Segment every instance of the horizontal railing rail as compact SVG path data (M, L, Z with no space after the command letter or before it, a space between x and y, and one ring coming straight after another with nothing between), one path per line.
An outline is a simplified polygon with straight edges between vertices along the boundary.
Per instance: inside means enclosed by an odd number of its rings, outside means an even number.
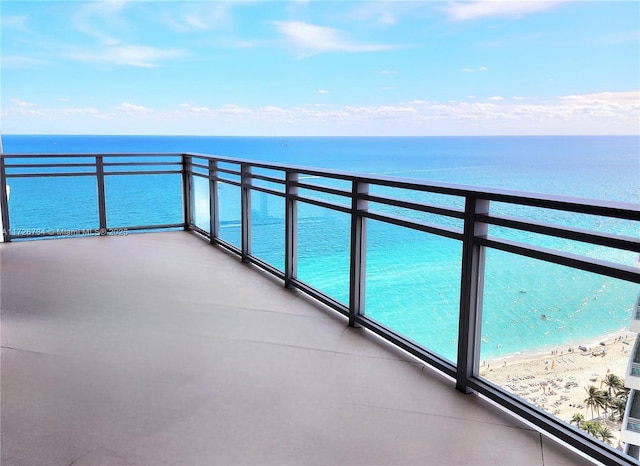
M600 231L560 221L539 221L517 213L517 209L530 208L573 215L594 216L634 223L636 232L640 223L640 207L636 204L575 198L354 173L194 153L135 154L4 154L0 159L0 208L5 242L18 239L68 235L56 231L33 235L11 234L12 213L6 190L12 179L83 176L96 178L96 234L108 234L111 228L125 228L132 231L181 228L190 230L283 280L286 287L295 287L347 317L352 327L364 327L453 378L459 391L479 393L603 463L636 464L633 459L583 433L572 426L500 387L480 375L480 348L486 251L495 250L634 283L640 285L640 269L624 263L595 257L559 246L540 245L525 235L530 234L640 254L640 238L611 231ZM459 307L455 361L367 314L366 296L368 239L368 222L412 230L456 242L460 247ZM348 247L348 295L334 296L299 277L301 211L310 208L341 217L349 225L335 224ZM107 205L109 201L105 181L119 176L180 175L180 191L172 194L181 209L182 221L155 225L113 225ZM270 213L281 227L283 256L281 263L271 262L253 251L255 240L253 216L257 215L252 194L271 196L279 201L279 211ZM237 225L237 238L228 237L229 225Z

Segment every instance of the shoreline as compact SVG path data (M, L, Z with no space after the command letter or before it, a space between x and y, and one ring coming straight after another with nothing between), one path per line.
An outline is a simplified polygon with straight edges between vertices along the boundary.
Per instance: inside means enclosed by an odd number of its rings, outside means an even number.
M602 379L608 374L614 374L624 381L628 365L629 357L636 339L636 333L627 330L616 334L611 334L595 343L580 345L587 350L582 352L576 345L563 345L557 349L540 352L513 355L480 362L480 376L559 418L569 423L574 414L579 413L587 420L598 418L598 414L594 410L593 415L584 401L587 397L586 388L593 384L598 390L608 390ZM617 446L619 441L619 423L607 421L603 418L598 420L606 424L614 432L613 447Z
M607 344L615 342L616 339L622 337L627 340L631 340L635 341L636 333L629 330L628 326L597 337L591 337L587 339L578 339L564 342L560 344L512 353L500 356L491 357L481 360L481 371L484 364L496 365L505 361L527 361L532 359L549 358L553 356L553 350L558 355L563 355L580 353L579 347L583 346L589 349L599 347L601 342Z

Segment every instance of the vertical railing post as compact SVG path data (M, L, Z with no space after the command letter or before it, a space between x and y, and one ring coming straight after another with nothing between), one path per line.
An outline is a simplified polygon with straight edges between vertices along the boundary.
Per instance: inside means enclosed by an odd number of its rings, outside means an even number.
M483 298L484 276L485 250L477 243L476 238L486 236L488 232L488 224L476 222L476 214L487 214L489 210L489 201L470 196L466 198L464 220L461 284L457 369L456 388L465 393L472 393L467 383L471 377L478 375L481 337L482 296Z
M193 214L192 210L193 206L193 191L191 169L192 171L192 157L184 154L182 156L182 178L183 212L183 226L184 230L189 230L190 226L193 222Z
M96 169L97 191L98 208L99 226L99 236L106 236L107 234L106 202L105 179L104 174L104 163L103 156L96 156Z
M242 262L249 262L249 258L251 254L251 186L252 182L251 175L251 165L242 162L241 167L241 246Z
M2 242L11 242L11 233L9 216L7 187L6 176L5 160L2 154L0 145L0 208L2 235Z
M286 171L285 200L285 288L293 288L292 280L297 278L297 236L298 226L297 203L298 187L297 185L299 178L298 172Z
M208 168L209 166L209 202L210 224L210 243L214 245L219 236L219 211L218 188L218 161L209 158Z
M369 183L358 182L354 180L352 184L351 232L350 277L349 320L349 326L354 327L360 327L357 321L357 316L364 314L365 298L366 266L366 218L361 214L368 209L368 200L364 196L368 195L369 189Z

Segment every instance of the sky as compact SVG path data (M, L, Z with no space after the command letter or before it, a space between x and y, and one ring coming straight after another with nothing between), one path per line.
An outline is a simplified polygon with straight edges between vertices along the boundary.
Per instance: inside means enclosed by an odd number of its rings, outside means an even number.
M73 134L341 136L540 135L640 134L640 3L634 0L576 1L366 1L362 0L288 1L52 1L4 0L0 3L1 32L0 93L0 131L5 134Z

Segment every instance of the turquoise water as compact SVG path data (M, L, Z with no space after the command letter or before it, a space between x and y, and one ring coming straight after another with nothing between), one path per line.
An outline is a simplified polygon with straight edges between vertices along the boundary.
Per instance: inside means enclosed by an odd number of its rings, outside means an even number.
M296 138L41 136L3 136L5 153L162 152L195 152L445 182L637 203L640 183L640 150L638 137ZM639 286L489 249L487 255L482 332L482 359L522 352L561 348L568 343L596 342L601 336L627 328L631 309ZM461 244L455 241L375 221L368 221L366 314L451 360L456 360L459 299ZM97 216L95 181L91 178L10 179L12 228L94 228ZM349 266L349 216L303 204L299 206L298 277L346 304L348 300ZM174 194L180 189L179 175L146 177L107 177L107 217L110 226L181 223L181 207ZM284 219L282 198L256 192L252 193L253 254L282 269L284 261ZM637 237L637 225L628 222L493 204L492 211ZM632 265L635 255L583 244L494 228L491 233L531 243ZM238 188L220 184L221 238L240 246ZM195 186L196 224L208 229L208 183L198 179ZM374 193L394 194L407 199L424 199L444 205L461 206L461 199L378 188ZM446 226L461 226L454 220L424 215L422 219ZM402 215L407 213L387 207L386 211Z

